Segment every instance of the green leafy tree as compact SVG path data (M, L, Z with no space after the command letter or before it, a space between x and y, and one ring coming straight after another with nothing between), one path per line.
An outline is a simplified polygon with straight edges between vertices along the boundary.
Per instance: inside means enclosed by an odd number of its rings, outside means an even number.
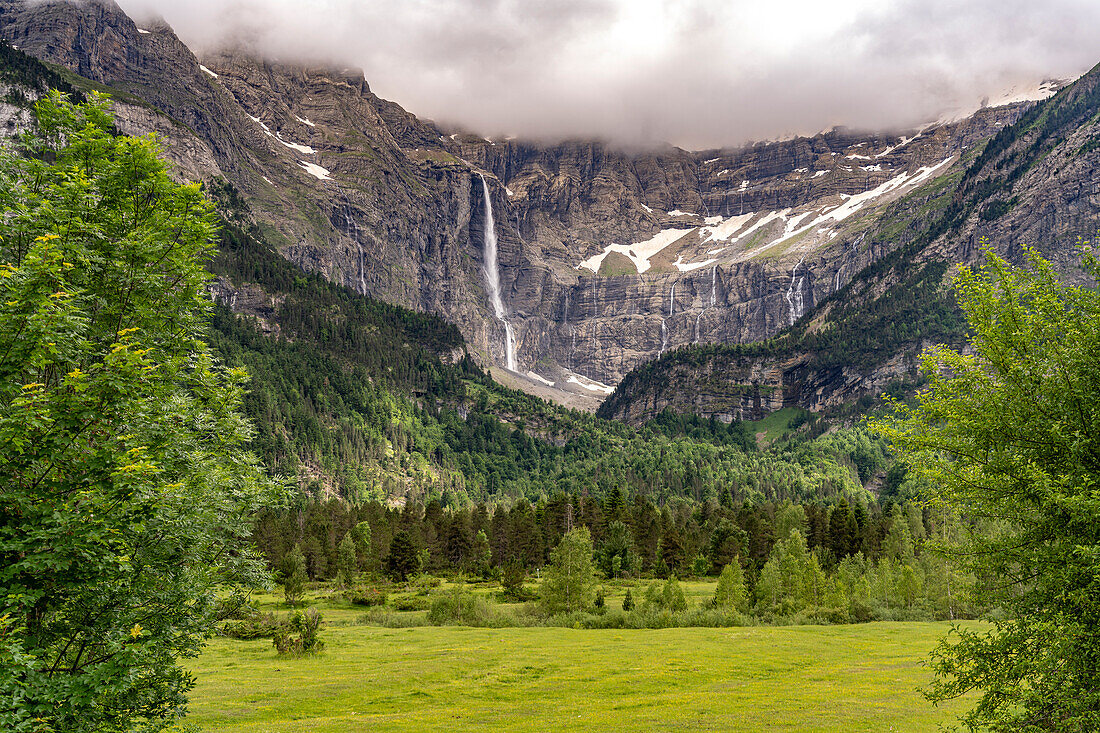
M715 594L715 604L719 609L745 611L746 599L746 590L743 572L739 562L736 558L725 566L720 574Z
M581 526L566 533L551 555L540 590L540 602L547 613L571 612L586 609L591 605L595 582L591 536L587 527Z
M934 683L927 693L935 702L978 691L977 703L962 719L970 728L1000 731L1094 731L1100 729L1100 484L1100 369L1100 294L1092 287L1063 286L1048 262L1030 252L1028 269L1013 268L989 251L981 270L962 269L955 280L958 300L970 323L972 352L964 354L942 347L927 352L922 369L929 382L914 406L897 405L894 419L878 425L903 455L910 470L926 479L934 506L944 505L962 515L997 522L1004 531L967 534L952 552L963 567L991 581L978 584L982 600L1009 612L993 620L993 629L955 629L933 654ZM1085 251L1084 266L1091 278L1100 279L1100 267L1091 252Z
M357 555L354 541L349 531L342 539L337 550L338 583L344 588L349 588L353 585L356 573L358 569Z
M291 551L283 559L280 569L281 582L283 586L285 602L289 605L295 605L301 601L307 579L306 560L299 544L295 544Z
M664 608L674 612L686 610L687 606L686 597L680 584L674 576L670 576L665 582L661 591L661 604Z
M475 536L472 546L471 553L471 563L474 571L484 576L489 573L492 560L492 555L491 548L488 537L484 530L479 530Z
M227 586L239 591L266 583L264 566L248 548L252 512L269 483L246 447L252 432L239 413L244 373L219 367L203 342L210 306L203 263L211 256L215 229L211 207L197 185L177 185L168 178L154 139L115 136L107 102L102 96L76 107L55 93L37 104L37 130L20 141L20 150L0 152L0 494L0 724L3 730L112 731L159 730L182 716L192 678L177 660L195 656L214 628L216 594Z
M356 524L351 531L352 538L355 544L357 559L360 566L369 570L372 556L372 533L370 524L366 520Z

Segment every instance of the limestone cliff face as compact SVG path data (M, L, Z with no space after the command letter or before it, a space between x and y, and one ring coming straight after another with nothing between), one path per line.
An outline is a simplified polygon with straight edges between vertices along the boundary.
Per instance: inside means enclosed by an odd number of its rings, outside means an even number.
M473 352L486 364L505 365L512 331L519 376L543 388L603 397L629 370L676 347L694 343L744 343L772 336L842 288L855 274L915 235L921 205L934 197L947 176L958 176L972 147L1021 116L1028 104L985 110L959 123L888 135L838 130L808 138L697 153L671 147L631 151L596 141L568 141L552 145L482 138L441 129L374 95L359 71L264 62L243 52L225 51L199 60L162 23L140 29L109 0L44 4L0 0L0 35L26 51L121 91L120 126L127 132L160 131L181 174L209 180L222 176L238 189L273 244L291 261L363 293L447 318L459 325ZM495 317L487 288L483 176L490 192L504 320ZM877 225L887 211L904 213L890 228Z
M950 298L948 277L962 264L976 264L983 255L983 241L1012 263L1026 265L1026 248L1036 249L1068 283L1087 284L1090 278L1082 268L1079 238L1092 239L1100 216L1100 183L1095 175L1100 166L1100 66L998 133L968 164L964 172L946 181L939 199L914 195L893 205L867 232L867 240L895 239L902 248L887 267L872 267L857 274L838 297L824 302L808 323L803 323L767 349L759 348L751 355L726 349L684 351L668 356L628 376L600 409L603 415L641 423L667 408L733 420L791 404L818 411L882 392L889 384L913 379L921 350L941 340L962 347L963 324L941 329L942 320L924 318L930 310L945 307ZM848 364L837 359L836 344L853 344ZM892 331L887 337L857 332L861 329ZM904 314L911 322L899 322L894 313ZM753 401L758 393L771 400Z

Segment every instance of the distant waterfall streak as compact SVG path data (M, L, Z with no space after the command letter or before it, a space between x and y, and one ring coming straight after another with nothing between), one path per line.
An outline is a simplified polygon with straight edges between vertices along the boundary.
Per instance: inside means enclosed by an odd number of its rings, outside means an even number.
M666 321L662 317L661 324L661 345L658 356L659 357L664 353L667 348L667 332Z
M715 265L712 269L711 288L710 303L710 307L714 307L716 304L716 272L717 266Z
M802 288L804 277L796 281L798 268L803 264L804 256L794 267L792 270L791 282L785 296L789 306L789 325L793 325L803 314L804 303L802 293Z
M479 174L482 183L484 208L483 237L483 273L489 293L489 298L495 317L504 325L506 337L505 351L506 368L512 371L516 371L515 343L514 332L511 325L506 318L506 312L501 295L498 259L498 242L496 234L491 201L487 182L483 175Z
M365 273L364 256L362 247L357 241L359 269L359 290L361 295L366 295L367 291L365 279Z
M672 283L670 291L670 298L669 317L672 317L674 315L675 293L675 283Z

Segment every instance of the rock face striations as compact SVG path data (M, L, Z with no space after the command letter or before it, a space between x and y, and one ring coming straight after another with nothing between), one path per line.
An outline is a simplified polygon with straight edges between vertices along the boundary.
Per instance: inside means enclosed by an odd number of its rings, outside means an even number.
M359 71L272 63L230 50L197 59L163 23L140 28L110 0L45 4L0 0L0 36L36 56L117 90L119 125L127 132L159 131L182 175L230 182L274 246L301 267L380 299L441 315L457 324L481 362L506 368L546 396L560 390L603 399L632 368L683 345L747 343L771 337L840 292L856 274L920 234L922 209L955 186L979 144L1024 114L1031 102L986 109L955 123L931 125L901 134L864 134L839 129L808 138L700 152L672 148L629 150L590 140L547 145L515 140L489 140L435 126L374 95Z
M1081 237L1092 238L1100 213L1100 70L1099 66L1051 98L1029 110L1016 124L1001 129L961 171L942 182L939 191L918 192L892 206L866 230L866 242L893 240L896 248L859 273L812 315L770 343L741 348L727 347L691 348L667 355L627 376L600 409L603 415L640 423L667 409L728 419L753 417L790 404L816 410L844 405L913 379L920 352L932 343L964 343L965 323L951 301L949 278L959 265L979 262L986 244L1016 265L1026 265L1026 248L1033 248L1052 263L1066 281L1083 285L1088 277L1081 267Z

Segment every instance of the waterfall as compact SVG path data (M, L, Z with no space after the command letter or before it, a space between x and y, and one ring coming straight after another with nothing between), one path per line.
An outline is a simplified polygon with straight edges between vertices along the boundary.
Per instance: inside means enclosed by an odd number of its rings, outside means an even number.
M501 296L498 257L498 243L496 235L491 201L487 182L483 175L479 174L482 183L484 207L483 240L483 272L489 292L490 301L495 317L504 325L506 337L505 351L506 369L516 372L515 343L514 331L506 318L506 311Z
M670 294L670 300L669 317L672 317L674 313L675 284L674 281L671 285Z
M667 333L666 322L664 318L662 318L661 323L661 345L658 356L659 357L663 354L667 347Z
M840 279L843 266L841 265L838 269L835 275L834 293L839 291L840 287Z
M710 307L714 307L716 304L716 272L717 266L715 265L712 269L711 288Z
M363 296L367 294L365 279L364 254L361 245L357 242L359 266L359 280L360 292Z
M789 325L793 325L803 314L804 305L802 291L804 276L796 281L797 272L804 259L804 255L792 270L791 282L786 293L786 297L789 307Z
M362 295L366 295L367 291L365 279L365 267L363 250L360 241L359 232L359 228L350 212L350 206L346 201L343 210L346 234L351 240L355 242L358 250L358 270L359 292Z
M698 344L700 340L700 323L702 315L706 311L700 311L696 318L695 325L695 330L694 343Z
M576 328L571 326L572 341L571 339L570 362L570 370L575 370L575 360L576 338Z

